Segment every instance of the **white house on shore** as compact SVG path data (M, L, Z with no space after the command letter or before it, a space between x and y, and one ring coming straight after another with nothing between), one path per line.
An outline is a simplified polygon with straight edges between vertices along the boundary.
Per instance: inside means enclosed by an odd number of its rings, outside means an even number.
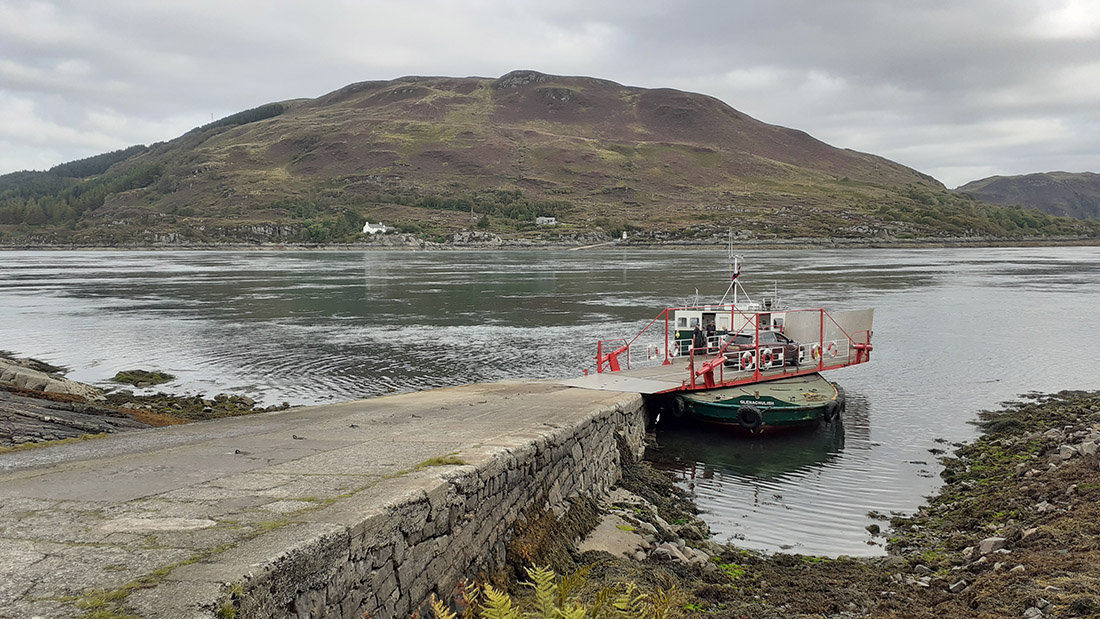
M555 217L536 217L535 222L538 225L559 225Z
M393 231L394 227L387 226L380 222L377 224L371 224L370 222L366 222L361 233L368 234L385 233Z

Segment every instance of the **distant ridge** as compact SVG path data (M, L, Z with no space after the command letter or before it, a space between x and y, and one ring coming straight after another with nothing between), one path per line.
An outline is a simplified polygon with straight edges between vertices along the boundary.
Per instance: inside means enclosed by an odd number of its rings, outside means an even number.
M744 243L792 239L890 242L922 238L1005 238L1096 234L1100 228L1027 211L991 207L950 191L932 177L879 156L831 146L801 131L763 123L710 96L664 88L638 88L590 77L563 77L522 69L497 78L409 77L351 84L320 97L264 104L196 128L168 142L118 151L36 172L0 175L0 244L127 244L310 243L363 242L363 222L383 222L406 235L399 240L370 237L378 243L585 243L619 237L625 231L634 242L720 242L731 228ZM539 216L555 217L559 226L537 225Z
M1089 172L1074 173L1064 172L1048 172L1014 176L996 176L969 182L956 190L967 193L981 200L995 204L1014 205L1037 209L1046 213L1083 219L1100 219L1100 174Z

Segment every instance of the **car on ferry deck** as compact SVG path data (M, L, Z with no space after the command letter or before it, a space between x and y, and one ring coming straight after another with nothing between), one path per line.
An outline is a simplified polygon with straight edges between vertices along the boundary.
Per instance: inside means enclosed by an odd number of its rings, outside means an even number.
M761 350L769 350L773 360L769 367L778 366L781 359L785 365L797 366L801 362L800 356L801 344L778 331L770 330L764 330L759 333ZM742 353L748 351L755 351L757 346L754 332L734 334L728 337L729 344L725 348L726 366L747 369L754 364L742 364Z

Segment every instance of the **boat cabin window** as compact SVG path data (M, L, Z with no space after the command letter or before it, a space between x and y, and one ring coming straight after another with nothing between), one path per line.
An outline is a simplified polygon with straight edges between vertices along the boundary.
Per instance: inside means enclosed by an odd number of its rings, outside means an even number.
M679 328L683 328L687 326L687 321L686 317L679 317L677 320L677 325L675 325Z
M690 324L689 326L693 328L699 326L700 326L700 318L696 317L692 317L691 319L690 317Z

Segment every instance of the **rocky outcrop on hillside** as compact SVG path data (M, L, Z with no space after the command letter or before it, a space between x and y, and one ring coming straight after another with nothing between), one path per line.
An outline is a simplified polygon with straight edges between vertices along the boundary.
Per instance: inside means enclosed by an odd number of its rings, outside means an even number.
M504 244L503 239L498 235L488 232L477 230L460 230L452 234L450 240L454 245L463 246L463 245L487 247L498 247Z

